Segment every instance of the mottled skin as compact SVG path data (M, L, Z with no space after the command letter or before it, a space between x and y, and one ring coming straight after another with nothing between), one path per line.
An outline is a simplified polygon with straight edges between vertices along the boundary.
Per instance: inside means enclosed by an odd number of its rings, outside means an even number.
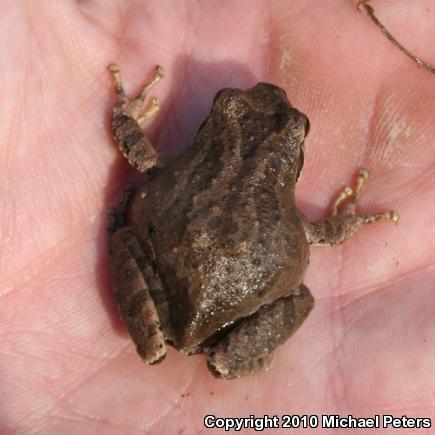
M346 187L334 202L329 219L310 223L295 206L294 195L295 186L303 165L303 143L309 128L308 118L291 106L283 90L271 84L261 83L245 91L238 89L223 89L215 97L210 114L200 127L190 147L178 156L166 162L163 169L150 172L161 160L144 135L143 122L159 106L155 99L147 113L141 109L148 89L164 74L158 66L153 78L136 99L130 102L123 91L117 65L110 65L110 70L114 79L118 97L113 116L112 125L115 140L130 163L143 172L148 171L148 179L137 192L128 191L120 208L110 213L111 251L117 305L141 356L148 363L160 362L165 356L165 342L185 353L207 352L210 369L216 376L234 378L257 371L266 366L274 349L288 339L307 317L314 304L313 296L302 283L309 256L309 243L332 244L345 241L360 225L382 219L397 221L398 215L393 212L365 215L355 215L355 206L360 189L368 174L366 170L361 170L354 190ZM343 211L337 211L344 201Z

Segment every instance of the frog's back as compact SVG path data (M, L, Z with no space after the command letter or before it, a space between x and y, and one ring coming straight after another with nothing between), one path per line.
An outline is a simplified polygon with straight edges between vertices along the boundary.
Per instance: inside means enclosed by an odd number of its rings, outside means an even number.
M250 108L249 102L239 98L238 90L228 90L229 96L224 110L214 111L202 125L191 147L172 162L166 169L147 184L139 215L142 237L149 237L149 248L171 303L171 322L180 333L178 347L194 350L215 331L238 318L249 315L261 306L287 294L301 282L308 260L308 246L304 235L301 217L294 204L294 165L291 139L280 131L287 126L285 118L293 115L283 92L279 88L273 87L277 94L269 104L279 105L268 113ZM234 110L234 117L227 111Z

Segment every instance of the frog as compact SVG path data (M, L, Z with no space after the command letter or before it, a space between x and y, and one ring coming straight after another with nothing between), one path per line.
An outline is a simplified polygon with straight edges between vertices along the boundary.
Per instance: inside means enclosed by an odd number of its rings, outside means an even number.
M356 207L362 187L368 176L368 170L360 168L353 187L344 187L332 203L328 217L312 222L300 211L295 202L295 187L304 165L304 143L310 129L309 118L291 105L284 90L274 84L261 82L248 89L224 88L215 94L209 115L200 125L192 142L184 151L172 157L156 151L145 133L145 125L160 108L159 99L152 98L147 108L145 102L151 88L164 77L164 69L158 66L136 97L130 99L124 90L118 64L108 66L116 93L111 124L113 139L128 162L145 176L141 187L127 186L119 207L108 210L109 249L116 305L140 356L146 364L159 364L165 357L169 345L186 355L205 353L210 372L219 379L233 379L268 369L274 351L299 329L314 307L314 298L303 282L309 261L309 245L333 245L344 242L364 225L382 220L398 222L398 212L356 213Z

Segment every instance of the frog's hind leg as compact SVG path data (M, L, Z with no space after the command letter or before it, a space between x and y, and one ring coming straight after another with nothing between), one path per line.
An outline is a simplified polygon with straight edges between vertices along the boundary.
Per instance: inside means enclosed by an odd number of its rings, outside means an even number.
M152 99L148 109L144 111L144 105L145 99L151 88L163 77L164 71L162 67L157 66L150 81L144 85L141 91L135 98L130 100L127 96L124 90L121 79L119 67L115 64L110 64L108 69L112 77L116 93L116 102L113 110L112 119L112 130L114 138L124 156L129 162L133 166L140 171L144 172L153 167L159 165L159 159L157 153L146 136L143 129L146 121L152 117L159 109L160 105L159 101L155 98Z
M165 340L167 336L165 326L167 322L166 301L162 298L163 292L160 281L154 272L151 263L141 247L133 231L129 226L125 226L125 215L129 200L133 192L131 187L127 187L121 205L119 209L110 209L109 214L110 254L114 286L115 298L120 314L130 333L139 354L146 363L154 364L163 360L166 354Z
M397 223L399 219L398 212L392 211L373 213L357 214L355 209L360 195L361 190L369 174L367 170L362 168L358 173L354 187L348 187L343 188L331 205L330 214L328 218L314 222L304 221L304 227L307 239L310 244L321 245L327 244L332 245L343 242L353 235L361 226L383 220L391 221Z
M260 370L268 366L273 351L282 344L298 329L314 306L314 300L307 287L301 285L288 297L282 298L269 305L263 306L255 313L239 322L236 327L214 346L206 348L208 355L208 362L211 372L217 377L228 379L240 377Z

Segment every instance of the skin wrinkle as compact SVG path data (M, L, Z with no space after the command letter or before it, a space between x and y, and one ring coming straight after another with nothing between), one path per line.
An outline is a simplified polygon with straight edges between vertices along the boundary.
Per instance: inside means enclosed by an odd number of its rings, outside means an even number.
M331 382L331 389L336 392L336 400L338 399L349 405L352 399L349 395L344 394L342 393L346 391L345 387L346 383L343 376L344 370L338 370L334 367L335 368L328 373L330 377L332 372L337 375L335 382ZM338 350L346 334L345 330L341 335L338 341L335 339L336 342L332 350L329 351L324 357L326 365L329 358L327 357L332 356L331 360L337 364L339 360L334 358L337 348ZM339 309L334 312L334 314L342 314L340 315L335 315L334 318L339 319L343 329L345 328L346 322L343 315L343 309ZM343 254L342 254L339 261L340 269L339 273L337 275L337 279L341 288L342 279L343 275ZM343 253L345 246L341 245L339 248L341 253ZM349 331L348 327L347 331Z
M98 375L101 370L107 365L113 361L103 361L94 371L83 379L80 383L75 385L68 391L64 391L57 397L66 404L68 404L71 410L71 404L68 400L78 391L79 391L82 386L88 384L94 377ZM52 406L45 409L45 414L48 415L50 414L50 411L55 410L59 404L59 400L54 400ZM75 411L79 416L80 412L75 409L74 413ZM30 426L30 424L34 425L32 421L29 425ZM120 354L122 354L122 348Z
M68 352L52 351L50 357L58 358L60 356L64 355L66 356L65 360L70 360L71 356L76 357L82 355L81 358L86 360L86 364L93 362L100 364L93 374L97 374L106 364L111 363L118 357L124 354L127 349L131 352L128 340L125 340L122 344L117 347L113 352L97 359L95 356L83 355L83 350L77 352L72 349L68 349ZM29 356L33 363L38 362L38 364L44 361L44 354L41 348L37 349L38 355L34 352L27 352L18 345L11 340L8 340L11 342L9 353L3 351L1 355L19 361L24 361L26 356ZM52 343L56 342L54 333L48 334L44 331L24 330L22 331L16 330L11 332L16 335L21 334L28 334L29 340L31 336L38 338L43 338L46 342L48 337ZM65 391L59 389L54 393L59 394L63 397ZM70 341L68 336L62 337L62 342L66 342ZM44 349L50 350L50 345L44 343ZM42 376L44 372L37 368ZM50 328L50 331L57 330ZM57 379L55 375L52 379ZM56 343L60 343L58 339ZM33 372L31 376L35 376ZM17 356L22 357L17 359ZM35 367L33 370L36 372ZM4 336L7 334L1 334Z
M404 281L411 275L411 271L408 271L394 278L384 282L375 287L374 288L372 292L364 294L360 297L364 297L373 293L380 291L388 286L392 287L395 285ZM417 275L423 271L423 270L428 271L434 270L435 272L435 265L432 264L431 267L426 266L422 266L414 270L412 275ZM353 301L349 302L352 303ZM370 287L373 288L373 286ZM356 301L358 300L357 298Z
M54 266L60 262L58 261L62 258L62 254L59 254L53 258L53 250L50 248L44 251L38 250L38 255L40 264L44 264L48 267L49 266ZM74 249L75 246L81 246L87 242L91 240L86 235L84 239L79 239L78 241L70 242L69 245L67 241L63 241L65 248ZM32 282L36 284L34 274L31 277L20 281L16 283L15 287L25 287ZM25 266L15 271L19 277L24 277L24 274L27 270ZM91 269L88 273L84 273L81 275L74 275L68 276L62 275L62 278L71 278L79 276L89 276L92 272ZM50 258L51 256L52 260L50 263L46 263L46 259Z
M153 421L146 429L150 431L153 428L170 413L172 409L168 407L168 410L164 413L159 415L156 420ZM182 391L190 391L194 390L194 386L197 384L196 380L199 376L199 370L195 370L194 369L192 378L190 384ZM181 393L178 397L177 395L178 400L174 400L175 409L179 403L180 403L182 398ZM199 366L202 362L198 362L197 366ZM144 420L146 420L146 416L144 414ZM144 427L146 425L145 421L144 423Z
M340 339L336 343L334 347L324 356L326 362L331 356L335 356L338 349L342 347L341 345L346 343L346 338L354 327L370 310L367 310L361 313L360 313L358 317L347 322L343 321L344 316L339 316L342 320L343 328L342 334L340 335ZM360 303L362 300L368 296L368 294L366 294L356 300L353 300L337 309L335 313L339 312L344 313L345 310L356 302ZM331 372L343 374L346 370L341 370L334 367ZM338 397L343 398L343 394L338 392ZM348 399L348 404L351 404ZM344 390L343 388L339 391ZM341 383L344 385L344 382Z
M0 236L1 246L8 246L8 242L13 238L13 229L16 225L16 203L15 199L12 199L9 204L11 209L6 213L6 208L4 205L0 207L1 227ZM12 99L12 101L16 101L17 110L11 110L11 121L10 128L5 131L5 143L13 143L14 130L18 126L17 116L20 112L18 109L20 97L23 93L22 87L16 86L16 93ZM2 154L1 152L0 157L2 164L2 173L5 177L5 179L11 179L8 169L10 165L10 154L9 147L2 147ZM10 196L10 192L12 189L8 183L0 183L0 188L2 193L1 197L6 198ZM7 250L0 250L0 270L3 276L6 262L5 259ZM3 124L0 131L6 128L7 124ZM6 96L1 93L2 100L6 100ZM3 294L3 289L1 293Z
M121 54L129 48L131 44L129 41L129 33L125 30L128 29L128 23L131 18L135 15L135 11L134 6L130 6L132 7L127 8L123 16L119 18L118 30L115 34L115 31L112 31L114 41L113 46L118 48L116 53L113 53L115 59L119 58Z
M82 418L83 420L90 422L95 422L104 423L105 427L110 424L111 429L113 427L122 430L130 429L133 430L133 426L129 427L128 425L117 425L105 418L100 418L85 414L72 409L66 409L67 407L65 405L61 408L66 412L67 412L73 415L69 416L60 416L59 413L54 413L51 415L45 415L40 421L28 428L33 430L31 431L39 431L35 433L45 434L44 429L53 425L48 426L50 419L54 419L55 422L64 421L69 422L73 421L76 423L80 422ZM80 419L73 419L73 416L79 416ZM62 405L60 402L59 404L61 407Z

